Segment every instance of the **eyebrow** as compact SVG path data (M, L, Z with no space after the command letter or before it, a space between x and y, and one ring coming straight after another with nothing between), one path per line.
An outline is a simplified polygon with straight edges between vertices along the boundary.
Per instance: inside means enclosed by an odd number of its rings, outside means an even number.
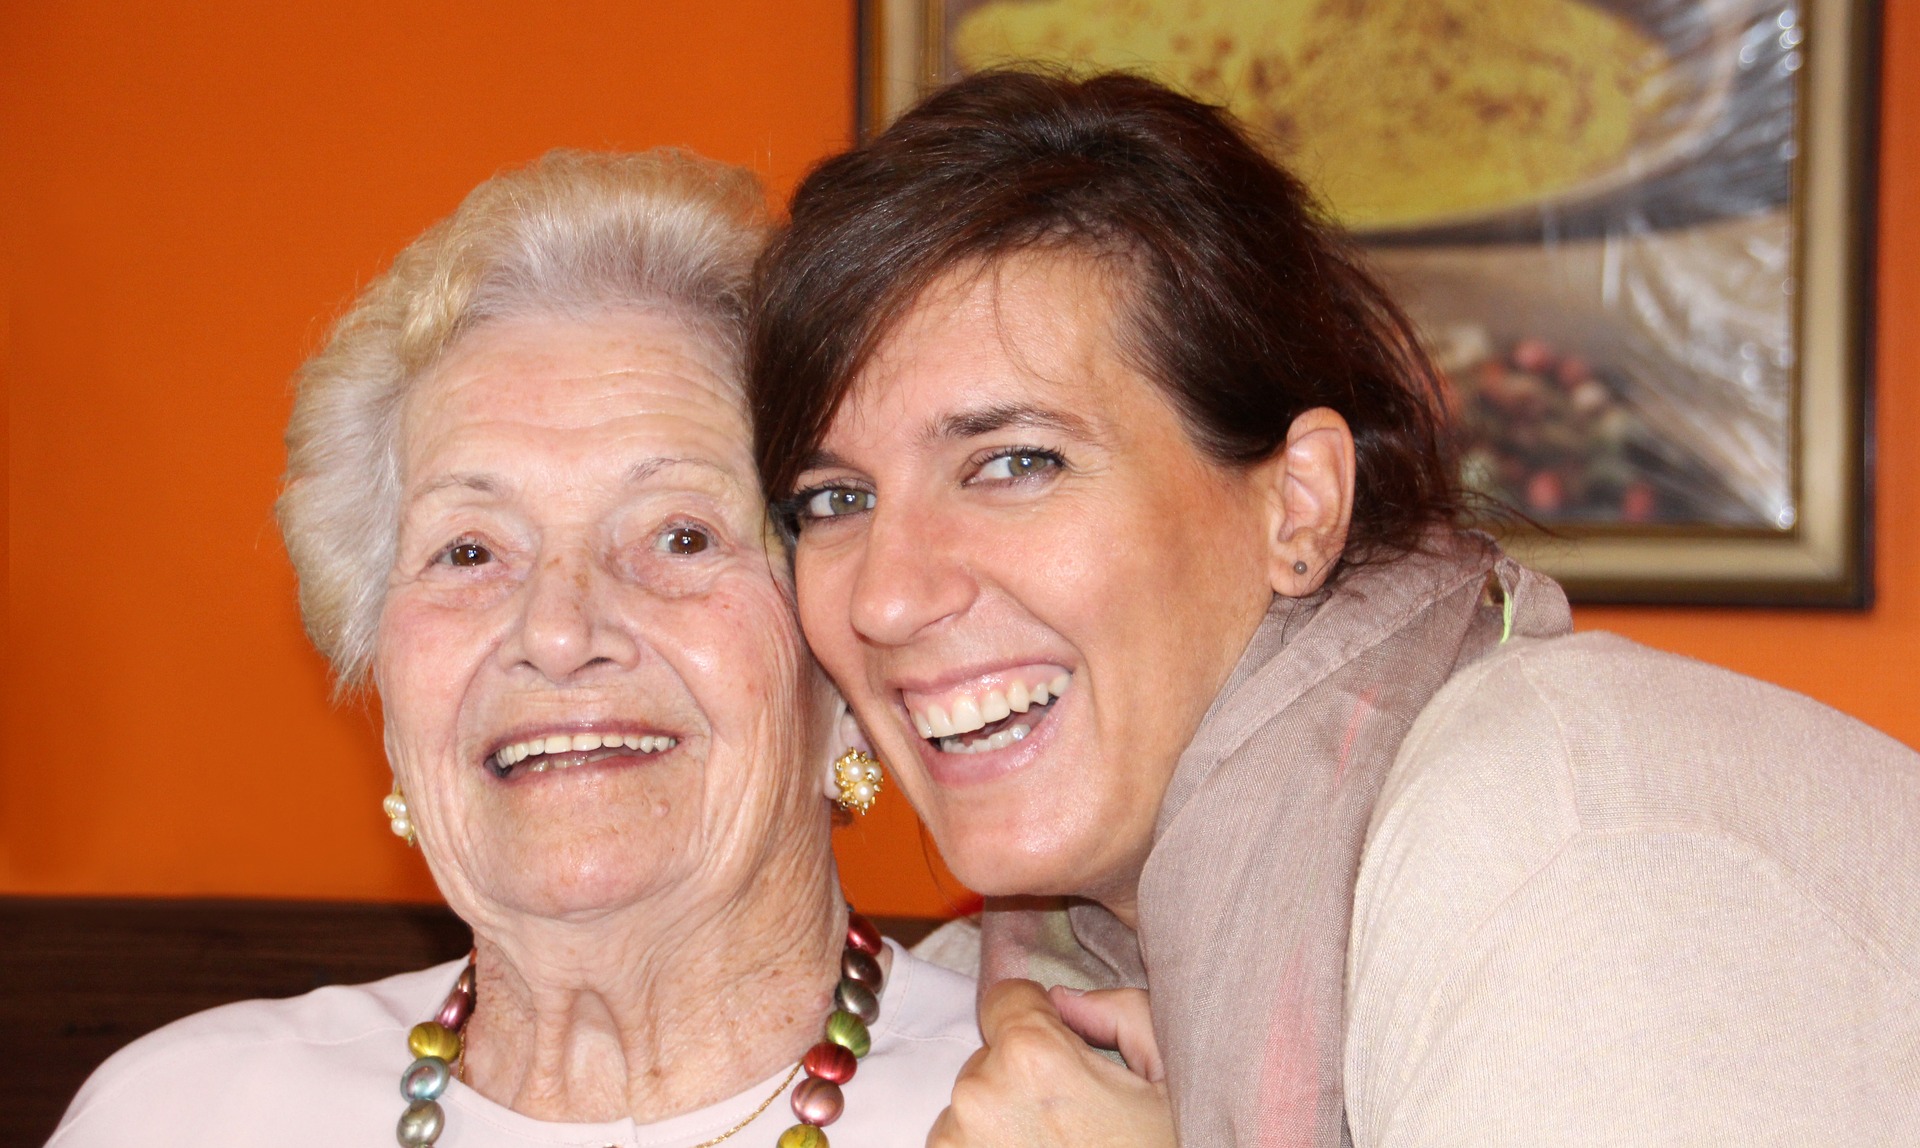
M674 457L654 457L640 461L629 467L623 479L623 485L630 486L644 484L664 472L681 467L693 467L713 472L736 486L742 485L737 475L720 464L706 459ZM462 489L488 495L500 495L507 485L501 477L487 472L455 472L441 477L420 487L410 495L410 499L417 499L449 489Z
M447 489L461 488L487 494L499 494L502 486L496 477L485 473L469 473L463 472L446 475L416 489L408 495L409 500L416 500Z
M922 445L936 442L961 440L1010 428L1035 428L1051 430L1087 441L1096 441L1098 437L1089 421L1069 412L1023 403L1003 403L948 415L931 424L919 436ZM823 447L817 447L809 452L796 472L802 476L817 470L858 469L836 453Z
M1045 429L1087 440L1095 438L1091 423L1077 415L1056 409L1021 403L1003 403L945 416L927 428L921 435L923 443L970 438L1010 428L1026 428Z
M625 485L635 485L644 483L666 471L680 467L693 467L711 471L737 486L742 484L738 475L718 463L702 458L668 457L655 457L640 461L628 469L624 479Z
M855 468L839 455L822 447L816 447L804 457L800 466L794 470L796 474L804 477L812 472L822 470L851 470Z

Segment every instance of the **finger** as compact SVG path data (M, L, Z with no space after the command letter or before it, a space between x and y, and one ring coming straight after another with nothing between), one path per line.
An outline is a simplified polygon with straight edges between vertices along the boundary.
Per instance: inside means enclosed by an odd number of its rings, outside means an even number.
M964 1079L983 1073L985 1063L991 1052L990 1047L984 1045L974 1051L963 1064L956 1075L956 1080Z
M1058 1029L1064 1036L1068 1031L1059 1018L1057 1010L1041 986L1031 980L1011 979L994 983L983 995L979 1010L979 1023L983 1039L989 1047L997 1045L1011 1028L1029 1025Z
M1138 989L1099 990L1083 992L1057 986L1047 993L1063 1024L1093 1046L1118 1051L1130 1069L1150 1082L1157 1083L1165 1079L1164 1065L1152 1027L1148 993Z
M952 1108L942 1110L930 1129L926 1141L927 1148L956 1148L963 1143Z

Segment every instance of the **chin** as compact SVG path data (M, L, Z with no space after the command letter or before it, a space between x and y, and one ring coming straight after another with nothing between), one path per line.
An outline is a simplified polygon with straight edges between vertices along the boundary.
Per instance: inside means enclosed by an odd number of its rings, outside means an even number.
M1062 841L1059 825L1029 825L1003 818L968 818L953 822L944 833L935 834L944 863L966 887L984 896L1045 896L1078 895L1096 882L1079 858L1087 851L1078 842Z
M502 900L519 910L537 916L557 918L588 916L619 910L665 892L676 882L670 849L661 856L623 834L602 828L597 832L570 835L563 840L525 842L508 853L495 867L501 878Z

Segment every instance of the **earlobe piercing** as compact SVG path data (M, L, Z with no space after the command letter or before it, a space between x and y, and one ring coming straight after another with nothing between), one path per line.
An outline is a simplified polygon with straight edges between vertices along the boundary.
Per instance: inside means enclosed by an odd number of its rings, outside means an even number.
M851 747L835 761L832 768L834 785L838 795L835 802L843 812L864 814L870 811L883 785L883 771L879 761L863 750Z
M1296 560L1292 567L1294 573L1299 576L1305 576L1309 570L1308 564L1303 560Z
M404 795L396 778L393 791L382 800L382 807L388 818L391 831L404 840L409 847L415 846L417 839L416 831L410 817L410 811Z

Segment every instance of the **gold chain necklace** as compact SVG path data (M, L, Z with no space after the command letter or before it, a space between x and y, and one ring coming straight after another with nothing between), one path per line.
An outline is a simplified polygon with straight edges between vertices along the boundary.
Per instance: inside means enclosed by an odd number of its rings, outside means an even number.
M878 960L883 942L873 923L849 908L847 935L841 959L841 978L835 990L835 1007L826 1020L823 1041L812 1046L771 1095L734 1127L694 1148L713 1148L748 1126L768 1108L804 1070L807 1078L793 1089L791 1103L799 1122L781 1133L775 1148L830 1148L823 1127L836 1121L845 1109L842 1088L854 1075L858 1061L872 1049L868 1026L877 1021L884 980ZM395 1132L401 1148L430 1148L445 1129L445 1113L439 1101L454 1077L454 1065L464 1083L463 1031L474 1009L477 982L473 954L434 1018L412 1027L407 1042L415 1059L402 1074L399 1087L408 1104Z
M796 1064L774 1091L754 1109L752 1113L743 1119L725 1133L694 1146L694 1148L711 1148L730 1138L753 1122L777 1099L782 1095L795 1076L801 1071L802 1065Z

